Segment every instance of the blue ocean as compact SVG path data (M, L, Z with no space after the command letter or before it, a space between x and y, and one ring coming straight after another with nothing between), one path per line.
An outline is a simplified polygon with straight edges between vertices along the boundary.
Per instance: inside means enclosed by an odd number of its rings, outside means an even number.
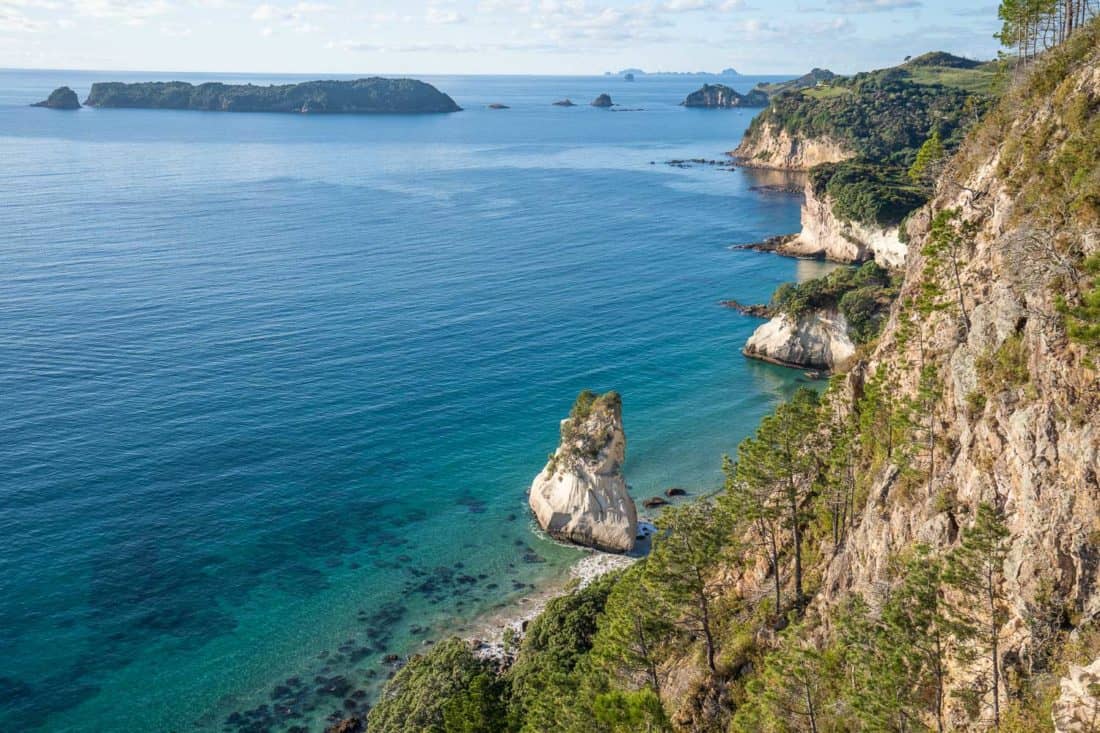
M441 116L315 116L92 109L64 112L27 107L64 83L84 97L94 80L301 81L293 77L0 70L0 731L321 731L327 717L364 709L394 666L392 662L561 577L584 553L540 537L527 511L525 491L557 443L558 424L581 388L621 392L628 443L625 473L638 501L679 485L695 496L721 485L721 459L803 378L801 373L743 359L739 349L758 322L719 305L723 298L763 302L778 284L819 274L823 266L730 247L798 229L798 197L762 190L759 174L706 164L667 165L673 159L718 159L737 144L754 111L689 110L677 104L704 81L697 77L421 77L453 96L465 111ZM592 109L587 102L607 91L624 111ZM744 92L760 79L741 77L731 83ZM550 106L564 96L578 103L573 109Z

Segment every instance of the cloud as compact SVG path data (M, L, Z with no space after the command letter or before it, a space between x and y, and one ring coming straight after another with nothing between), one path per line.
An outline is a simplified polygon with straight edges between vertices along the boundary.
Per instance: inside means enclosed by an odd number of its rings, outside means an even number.
M923 5L922 0L830 0L829 8L835 12L856 13L890 12L895 10L919 8Z
M79 15L96 18L121 20L130 25L142 25L151 18L167 14L173 9L172 5L165 0L76 0L72 4L73 10Z
M21 33L33 33L42 29L42 24L30 18L19 10L11 6L0 5L0 32Z
M275 25L279 25L299 33L312 33L321 29L307 20L308 17L331 10L331 6L323 3L307 2L300 2L291 6L276 6L269 3L263 3L255 7L250 16L252 20L262 23L261 35L267 37L273 34Z
M465 22L466 18L453 9L444 9L434 6L428 8L425 18L428 23L435 24L456 24Z

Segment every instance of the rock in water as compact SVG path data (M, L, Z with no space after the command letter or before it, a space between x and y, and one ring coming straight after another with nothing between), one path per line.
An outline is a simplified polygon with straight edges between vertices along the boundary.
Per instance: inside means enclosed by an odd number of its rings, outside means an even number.
M63 86L54 90L47 99L31 105L35 107L42 107L54 109L72 110L79 109L81 106L75 92L67 86Z
M614 106L611 97L605 93L600 95L591 102L591 106L607 108Z
M637 534L637 509L629 494L621 469L625 456L625 439L621 417L621 397L613 391L599 396L585 389L578 397L568 417L561 424L561 440L558 448L531 486L529 502L542 528L556 538L606 551L627 552L633 548Z
M571 107L576 105L568 98L564 98L566 99L559 100L552 103L554 106Z
M1100 729L1100 659L1085 667L1070 666L1069 675L1060 680L1060 695L1052 706L1052 719L1056 733L1092 733Z
M855 346L848 333L848 325L844 315L833 309L812 310L796 317L781 313L756 329L743 348L744 355L782 365L827 370L842 369L850 362L855 352Z
M688 107L719 108L759 107L768 106L768 95L760 90L754 89L745 95L741 95L733 89L723 84L705 84L702 88L688 95L682 105Z

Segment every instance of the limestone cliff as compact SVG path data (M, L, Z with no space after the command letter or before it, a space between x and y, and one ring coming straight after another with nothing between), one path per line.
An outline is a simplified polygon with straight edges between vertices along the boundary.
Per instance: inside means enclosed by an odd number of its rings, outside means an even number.
M633 549L637 533L637 508L629 494L621 469L625 456L625 437L622 425L620 397L613 392L597 396L585 390L578 398L568 418L561 422L561 443L542 471L536 476L530 490L529 503L543 529L556 538L611 552L627 552Z
M809 137L793 134L772 124L764 124L757 130L750 130L730 155L742 166L798 171L807 171L818 164L838 162L854 157L855 153L839 142L825 137Z
M746 343L743 353L747 356L782 365L824 370L842 369L847 366L855 353L855 346L848 333L848 324L845 316L834 309L822 310L812 310L797 317L782 313L758 327Z
M806 182L801 214L802 230L795 238L779 246L776 251L793 256L814 256L840 262L856 263L872 259L884 267L899 268L904 266L907 248L900 240L898 227L883 227L874 224L843 220L835 214L832 199L826 194L819 196L811 182Z

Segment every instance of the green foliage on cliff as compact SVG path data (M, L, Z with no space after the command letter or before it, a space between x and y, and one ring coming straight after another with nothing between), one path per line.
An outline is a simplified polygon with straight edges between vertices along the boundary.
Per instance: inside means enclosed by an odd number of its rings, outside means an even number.
M426 655L413 657L386 686L384 699L371 710L368 720L369 728L373 733L449 733L463 730L455 725L459 717L478 718L499 723L503 721L503 710L498 682L491 664L475 657L468 644L458 639L449 639L438 644Z
M798 318L814 310L837 308L845 317L849 325L849 333L855 343L866 343L876 336L897 290L890 273L871 260L858 268L837 268L824 277L810 280L800 283L787 283L780 286L773 295L771 305L777 311Z
M883 227L897 226L907 214L927 201L927 193L910 180L905 169L859 160L851 160L838 163L828 163L817 166L810 171L810 179L816 195L829 197L834 215L842 220Z
M745 136L750 139L770 126L804 137L827 138L839 142L858 156L869 161L907 167L911 162L916 150L932 132L937 132L949 147L957 146L967 126L977 118L990 101L985 94L974 94L956 86L917 83L908 70L896 67L833 80L831 87L846 90L844 94L784 94L773 98L771 105L753 120Z

